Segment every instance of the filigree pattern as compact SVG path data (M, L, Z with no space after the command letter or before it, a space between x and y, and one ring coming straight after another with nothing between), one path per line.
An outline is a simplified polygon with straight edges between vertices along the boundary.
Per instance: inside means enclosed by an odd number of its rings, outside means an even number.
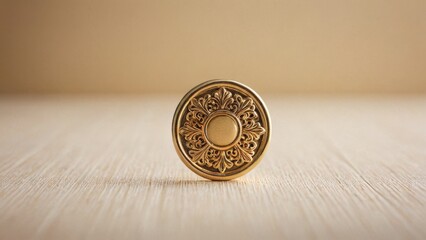
M221 87L212 93L205 94L204 96L192 98L188 105L183 126L179 130L179 134L184 138L187 151L193 162L201 166L205 166L215 169L221 173L229 169L242 166L244 163L248 163L252 161L261 136L265 134L265 130L261 125L254 101L248 97L244 97L237 93L233 93L225 88ZM225 111L231 115L235 116L241 123L241 133L240 138L235 144L231 145L226 149L218 149L208 143L202 129L207 120L211 114L218 110Z

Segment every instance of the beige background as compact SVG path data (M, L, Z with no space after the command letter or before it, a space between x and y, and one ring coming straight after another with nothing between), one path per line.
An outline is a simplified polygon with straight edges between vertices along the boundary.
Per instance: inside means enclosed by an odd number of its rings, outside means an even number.
M0 0L0 239L62 239L205 239L320 239L375 239L379 240L426 239L426 26L426 0L341 1L197 0L134 1L68 0ZM272 122L271 144L261 163L247 175L230 182L213 182L202 179L185 167L175 152L171 134L171 121L176 106L184 93L197 83L214 78L236 79L252 87L261 95L269 109Z
M208 1L191 0L187 1L53 1L42 0L38 1L0 1L0 92L104 92L108 93L185 91L198 82L216 78L231 78L245 83L262 92L426 92L426 1L370 1Z

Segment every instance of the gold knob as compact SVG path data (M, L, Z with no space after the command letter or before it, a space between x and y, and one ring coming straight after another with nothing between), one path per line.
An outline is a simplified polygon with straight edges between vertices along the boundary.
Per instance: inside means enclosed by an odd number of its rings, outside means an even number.
M181 159L187 167L200 176L213 180L230 180L245 174L256 166L260 161L265 152L269 142L271 125L268 111L262 99L250 88L233 80L210 80L195 87L186 94L179 104L175 112L172 125L172 131L174 144Z

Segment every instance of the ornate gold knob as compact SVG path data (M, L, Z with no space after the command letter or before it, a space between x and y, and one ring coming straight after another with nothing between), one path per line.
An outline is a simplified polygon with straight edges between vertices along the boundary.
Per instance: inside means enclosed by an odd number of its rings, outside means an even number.
M187 167L200 176L213 180L228 180L236 178L245 174L256 166L260 161L269 143L271 125L268 111L262 99L250 88L240 83L230 80L210 80L195 87L186 94L179 104L174 115L172 127L174 145L181 159Z

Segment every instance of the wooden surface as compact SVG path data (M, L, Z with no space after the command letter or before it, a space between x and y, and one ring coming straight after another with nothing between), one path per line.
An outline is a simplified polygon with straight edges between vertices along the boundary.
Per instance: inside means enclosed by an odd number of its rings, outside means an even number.
M67 96L32 97L16 96L1 96L0 101L0 239L244 239L426 239L426 97L422 96L280 97L265 97L272 119L272 136L270 148L261 164L247 175L235 181L225 182L212 182L201 179L183 165L175 152L171 139L171 118L180 96L109 97Z

